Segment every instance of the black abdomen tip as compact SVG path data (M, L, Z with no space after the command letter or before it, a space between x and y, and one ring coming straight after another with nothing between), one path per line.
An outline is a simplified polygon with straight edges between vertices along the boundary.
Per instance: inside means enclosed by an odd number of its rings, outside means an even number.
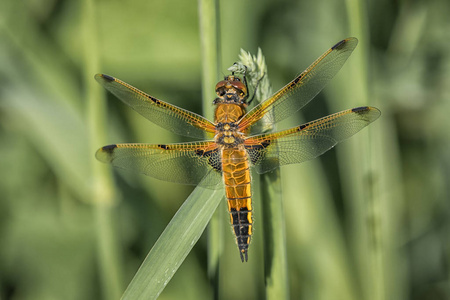
M247 262L248 260L248 256L247 251L249 250L245 249L240 249L240 253L241 261L243 262Z

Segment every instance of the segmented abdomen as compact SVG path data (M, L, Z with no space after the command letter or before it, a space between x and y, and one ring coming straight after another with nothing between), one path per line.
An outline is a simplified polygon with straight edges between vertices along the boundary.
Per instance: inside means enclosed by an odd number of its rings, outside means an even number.
M230 215L234 234L235 233L242 261L247 261L247 252L252 233L252 222L251 187L251 180L247 155L245 149L230 149L224 148L222 154L222 169L226 195L228 204L228 208Z

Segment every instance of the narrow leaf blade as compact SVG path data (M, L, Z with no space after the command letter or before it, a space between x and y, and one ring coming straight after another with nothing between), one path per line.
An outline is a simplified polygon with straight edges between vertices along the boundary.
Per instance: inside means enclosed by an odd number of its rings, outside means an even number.
M211 217L224 195L223 190L213 190L197 187L186 200L172 219L151 250L123 295L121 299L156 299L163 290L193 247L200 237Z

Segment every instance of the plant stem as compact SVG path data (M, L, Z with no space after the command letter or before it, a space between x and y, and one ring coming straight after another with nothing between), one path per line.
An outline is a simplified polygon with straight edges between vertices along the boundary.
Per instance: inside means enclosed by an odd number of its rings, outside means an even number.
M202 61L202 87L203 113L208 119L212 119L213 116L211 108L211 103L215 96L213 88L219 79L220 69L220 32L219 3L217 0L198 0L201 47ZM222 214L215 213L210 222L208 229L208 275L214 290L214 296L217 300L219 293L219 259L223 250L223 241Z
M203 188L198 185L177 212L156 242L142 264L123 295L121 299L156 299L167 285L184 260L198 240L206 227L212 215L221 201L223 196L223 190L216 190Z
M381 218L380 211L381 198L375 196L375 183L374 179L379 170L378 164L374 159L373 134L374 126L368 129L369 134L358 136L358 139L353 139L348 143L349 147L345 153L338 152L339 158L345 162L340 165L346 173L342 178L348 178L346 190L352 212L355 247L355 252L358 258L357 265L362 267L358 271L363 299L381 300L386 299L384 283L383 256L382 233L380 225ZM359 0L347 0L346 4L351 35L358 37L360 41L359 45L352 58L353 62L350 76L357 80L351 82L353 97L365 105L369 103L370 86L369 75L369 45L370 41L367 20L367 12L363 2ZM361 163L355 164L345 163L356 160Z
M92 202L96 221L97 241L97 248L103 294L105 299L117 299L121 296L122 289L121 270L118 257L117 240L116 242L112 221L114 191L111 173L108 166L102 164L95 160L94 155L96 149L100 146L106 144L105 131L105 115L106 109L105 98L100 88L95 82L93 76L99 69L96 28L95 19L95 9L93 0L84 0L82 19L84 46L84 82L86 87L87 115L88 122L91 159Z
M289 286L287 262L286 240L285 231L284 212L282 202L282 193L281 186L280 169L278 168L272 172L261 175L261 197L263 218L264 242L265 283L266 299L289 299Z

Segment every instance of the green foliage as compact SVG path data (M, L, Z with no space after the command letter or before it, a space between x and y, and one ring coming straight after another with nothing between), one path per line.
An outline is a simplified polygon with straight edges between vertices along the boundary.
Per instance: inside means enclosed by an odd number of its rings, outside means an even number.
M123 172L113 172L94 160L94 149L109 143L128 142L167 143L185 141L160 128L154 126L110 95L103 101L105 95L93 79L95 73L111 74L161 99L202 114L201 88L202 60L197 3L190 1L24 1L4 0L0 12L0 229L0 299L117 299L129 285L127 296L139 288L159 294L165 270L178 270L160 295L160 299L211 299L213 294L208 276L207 243L203 237L181 263L193 245L181 242L175 254L165 248L178 239L198 237L217 203L189 188ZM233 65L241 48L254 52L260 47L264 52L272 85L275 90L292 79L337 40L355 35L360 41L354 53L332 83L298 115L278 125L280 130L351 107L370 105L380 108L382 115L376 123L316 160L297 166L287 166L280 169L285 214L288 285L291 299L450 299L449 266L450 197L447 183L450 170L448 116L450 109L450 47L448 41L450 4L447 0L386 2L334 1L233 1L220 2L220 13L221 37L218 42L223 66ZM242 264L231 232L225 207L219 205L216 229L223 232L223 249L216 272L217 294L222 299L261 299L268 290L265 281L263 243L267 215L261 215L264 203L255 198L255 232L247 264ZM213 101L215 78L210 78L212 85L203 90ZM199 221L190 215L179 220L187 207L198 213ZM204 105L205 115L211 115L212 105Z
M209 190L197 187L191 195L189 196L173 218L157 241L137 272L124 294L122 299L156 299L168 283L200 237L223 196L224 190Z

